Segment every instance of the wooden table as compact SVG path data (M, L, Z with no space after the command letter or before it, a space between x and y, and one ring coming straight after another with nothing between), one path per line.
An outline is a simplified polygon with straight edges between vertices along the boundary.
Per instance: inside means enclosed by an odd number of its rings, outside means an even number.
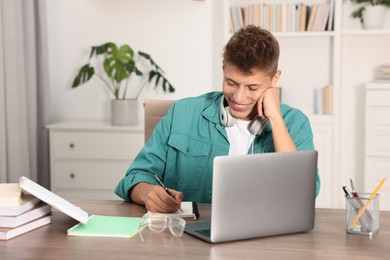
M317 209L315 227L311 232L238 241L219 244L210 244L185 234L180 238L172 236L168 230L161 233L155 233L145 229L144 233L145 243L141 242L138 236L132 239L116 238L101 238L69 237L66 233L67 229L78 223L61 212L54 210L51 224L8 241L0 241L0 259L139 259L267 259L347 259L351 260L362 259L390 259L390 212L382 211L380 218L380 231L372 237L360 235L346 234L344 222L344 209ZM132 216L142 216L145 211L144 207L118 201L72 201L90 214ZM201 220L208 220L210 216L210 205L200 205Z

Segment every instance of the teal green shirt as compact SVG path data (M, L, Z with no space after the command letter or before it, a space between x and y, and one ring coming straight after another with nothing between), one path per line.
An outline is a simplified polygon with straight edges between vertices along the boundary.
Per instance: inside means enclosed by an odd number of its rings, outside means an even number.
M115 193L126 201L130 201L129 194L130 189L139 182L146 182L158 185L152 175L156 174L160 176L166 186L184 193L183 201L190 201L210 203L212 198L212 173L214 157L229 154L229 142L225 128L220 122L219 116L222 92L212 92L200 96L176 101L167 113L157 125L148 141L132 163L126 173L115 189ZM281 103L280 109L288 130L298 150L313 150L314 148L312 132L308 118L300 111ZM254 143L254 153L266 153L275 152L271 128L269 124L262 135L255 138ZM317 172L317 184L316 195L319 191L320 182Z

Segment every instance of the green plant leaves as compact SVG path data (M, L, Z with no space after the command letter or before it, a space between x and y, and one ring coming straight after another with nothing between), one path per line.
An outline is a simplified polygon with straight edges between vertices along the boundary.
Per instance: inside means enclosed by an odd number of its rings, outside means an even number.
M73 82L72 87L73 88L75 88L81 84L82 84L88 81L94 74L94 68L90 66L90 64L89 63L83 66L82 66Z
M127 43L119 47L113 42L108 42L98 46L92 46L89 59L103 57L101 65L107 77L104 77L95 72L95 68L90 65L90 62L82 67L73 81L72 88L74 88L86 82L94 76L94 75L105 84L115 97L117 99L119 99L119 95L123 95L123 98L126 98L127 89L129 81L122 85L122 80L128 80L133 73L137 76L142 76L145 72L147 78L142 85L136 92L135 98L137 98L147 83L153 84L156 89L160 84L164 91L174 92L174 88L169 81L165 78L163 70L158 66L148 53L146 53L141 51L137 52L137 57L132 49ZM141 60L139 58L148 61L150 71L144 72L139 69L136 65ZM101 61L98 58L97 61Z
M155 77L154 87L155 89L158 85L161 78L162 79L162 83L161 85L163 89L164 92L166 92L168 86L168 91L172 93L173 92L175 91L174 87L171 84L160 71L155 70L151 70L149 73L148 79L149 83L153 83L152 82Z
M109 43L107 47L105 52L106 58L103 63L104 70L109 77L114 79L118 83L125 79L129 77L131 73L133 73L136 68L134 58L133 60L134 55L134 51L127 45L123 45L118 49L116 45Z
M363 22L363 12L365 9L365 7L360 7L360 8L354 11L351 15L353 18L358 18L362 24Z

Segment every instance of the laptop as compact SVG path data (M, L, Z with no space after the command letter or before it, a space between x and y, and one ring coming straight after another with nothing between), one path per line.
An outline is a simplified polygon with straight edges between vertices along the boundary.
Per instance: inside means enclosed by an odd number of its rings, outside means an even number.
M188 223L185 228L185 232L208 242L214 243L301 232L311 231L314 227L316 180L318 152L313 150L306 151L257 154L230 156L218 156L214 158L211 215L211 221L203 222Z

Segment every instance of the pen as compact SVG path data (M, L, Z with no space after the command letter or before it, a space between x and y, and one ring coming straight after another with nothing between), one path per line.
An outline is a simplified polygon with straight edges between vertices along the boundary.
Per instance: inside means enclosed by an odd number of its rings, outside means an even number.
M353 196L357 198L359 197L355 189L355 187L353 182L351 178L350 179L350 183L352 191Z
M359 198L359 197L358 193L357 193L353 182L351 178L350 179L350 183L352 191L352 193L355 198ZM371 220L372 222L372 217L369 211L367 211L363 214L366 215L370 222ZM358 200L358 202L361 209L364 205L362 201L360 200Z
M352 197L350 193L347 189L345 185L343 186L342 187L346 196L347 197L351 198Z
M174 198L173 194L172 194L160 179L156 173L154 176L154 177L160 186L164 188L164 189L167 193L168 194L172 197ZM181 212L184 212L182 211L184 210L180 209Z
M386 177L384 177L378 185L374 191L371 195L369 200L365 203L363 207L360 211L359 213L352 222L351 226L355 226L357 222L360 218L362 215L366 210L371 201L371 200L375 198L378 192L383 185L386 179Z
M156 173L154 176L155 180L156 179L160 186L164 188L164 189L167 193L168 194L172 197L174 197L173 194L170 193L168 189L163 183L160 179Z

